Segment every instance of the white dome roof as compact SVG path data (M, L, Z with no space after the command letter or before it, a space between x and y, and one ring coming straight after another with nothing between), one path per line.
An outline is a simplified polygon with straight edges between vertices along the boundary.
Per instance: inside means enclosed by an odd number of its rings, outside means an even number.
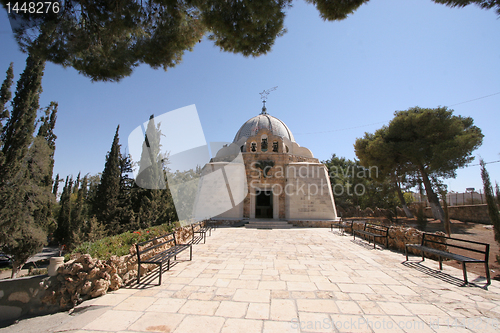
M237 133L233 141L233 142L237 142L243 137L249 137L254 135L262 129L268 129L274 135L286 138L293 142L295 142L294 138L291 132L284 122L266 113L261 114L252 118L245 122Z

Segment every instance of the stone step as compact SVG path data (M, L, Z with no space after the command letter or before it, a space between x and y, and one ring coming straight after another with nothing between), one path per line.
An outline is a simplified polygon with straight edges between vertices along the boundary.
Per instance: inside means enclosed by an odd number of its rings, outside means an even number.
M293 225L288 223L287 221L265 220L252 220L244 226L247 228L258 229L288 229L293 227Z
M246 225L245 228L252 229L288 229L293 228L293 225L272 225L260 226L250 225Z

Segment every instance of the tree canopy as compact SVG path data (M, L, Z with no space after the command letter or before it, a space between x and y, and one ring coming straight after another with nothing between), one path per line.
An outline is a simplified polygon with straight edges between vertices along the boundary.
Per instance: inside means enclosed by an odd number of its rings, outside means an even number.
M71 67L95 81L117 81L131 74L135 67L143 63L166 70L179 64L185 51L191 50L205 35L222 50L254 57L265 54L270 51L277 37L282 36L286 31L284 24L287 9L292 5L292 0L130 0L105 1L62 0L58 2L57 13L53 7L43 15L11 9L10 19L21 50L35 54L50 62ZM369 0L305 0L317 7L321 18L331 21L344 19ZM452 7L462 7L473 4L485 9L495 8L500 15L500 0L431 0ZM19 9L29 1L17 1ZM10 0L0 0L6 9Z
M438 187L440 178L455 178L457 169L464 166L474 159L472 152L481 145L483 137L480 129L473 125L473 119L469 117L454 116L453 111L443 107L432 109L415 107L404 111L396 111L392 121L374 134L365 134L364 138L357 140L355 146L356 153L364 165L374 164L380 167L384 174L396 173L398 177L407 176L417 174L424 183L430 205L436 218L444 221L444 215L433 187Z

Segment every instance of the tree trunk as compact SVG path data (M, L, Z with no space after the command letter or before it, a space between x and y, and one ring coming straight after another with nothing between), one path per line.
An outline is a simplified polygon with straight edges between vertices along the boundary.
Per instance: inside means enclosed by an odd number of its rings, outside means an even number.
M448 206L446 200L446 196L444 196L443 204L445 220L445 231L449 238L450 236L451 238L451 226L449 216Z
M431 183L427 173L424 169L423 166L419 166L419 170L426 190L428 200L431 207L432 214L435 219L439 219L444 225L445 220L444 216L444 212L440 204L437 194L433 191Z
M12 260L12 266L11 279L16 278L21 269L24 264L24 262L18 262L19 261L15 260L16 259Z
M415 217L413 215L407 206L405 199L398 181L395 181L396 185L396 191L401 203L403 209L405 213L407 218L411 218Z

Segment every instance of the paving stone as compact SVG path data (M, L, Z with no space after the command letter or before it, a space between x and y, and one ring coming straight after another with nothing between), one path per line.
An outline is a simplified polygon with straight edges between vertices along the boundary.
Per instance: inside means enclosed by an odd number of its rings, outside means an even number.
M291 300L281 299L271 299L270 316L270 320L287 321L291 321L292 319L297 317L297 312L295 302Z
M185 299L167 298L157 298L155 302L149 307L145 310L147 311L167 313L175 313L179 310L181 306L185 304L186 300Z
M234 302L235 301L252 302L262 302L266 303L270 301L270 291L268 290L261 290L241 289L237 289L233 297Z
M179 325L173 332L176 333L189 333L212 332L219 332L224 324L225 319L221 317L209 316L203 316L187 315Z
M231 318L226 320L222 329L221 333L258 333L262 332L263 321L259 320L241 319L233 319Z
M226 301L222 301L214 315L218 316L232 318L243 318L245 315L247 311L248 307L248 303L242 302Z
M318 299L297 299L296 302L298 311L303 312L329 313L339 313L339 309L336 302L334 300Z
M144 312L134 311L109 310L94 320L83 327L84 330L105 330L111 331L126 330L129 326L143 315Z
M156 299L153 297L141 297L131 296L126 299L113 308L115 309L113 310L126 310L143 311L149 307L154 303Z
M184 317L186 315L177 314L173 313L153 312L147 312L142 316L129 327L128 330L136 331L159 332L171 332L177 327Z
M295 318L292 322L293 327L298 326L302 332L335 332L335 325L330 318L329 314L325 313L303 312L299 312L298 322Z
M207 301L193 300L189 300L177 311L180 313L200 315L214 315L215 311L219 306L220 302L216 301Z

